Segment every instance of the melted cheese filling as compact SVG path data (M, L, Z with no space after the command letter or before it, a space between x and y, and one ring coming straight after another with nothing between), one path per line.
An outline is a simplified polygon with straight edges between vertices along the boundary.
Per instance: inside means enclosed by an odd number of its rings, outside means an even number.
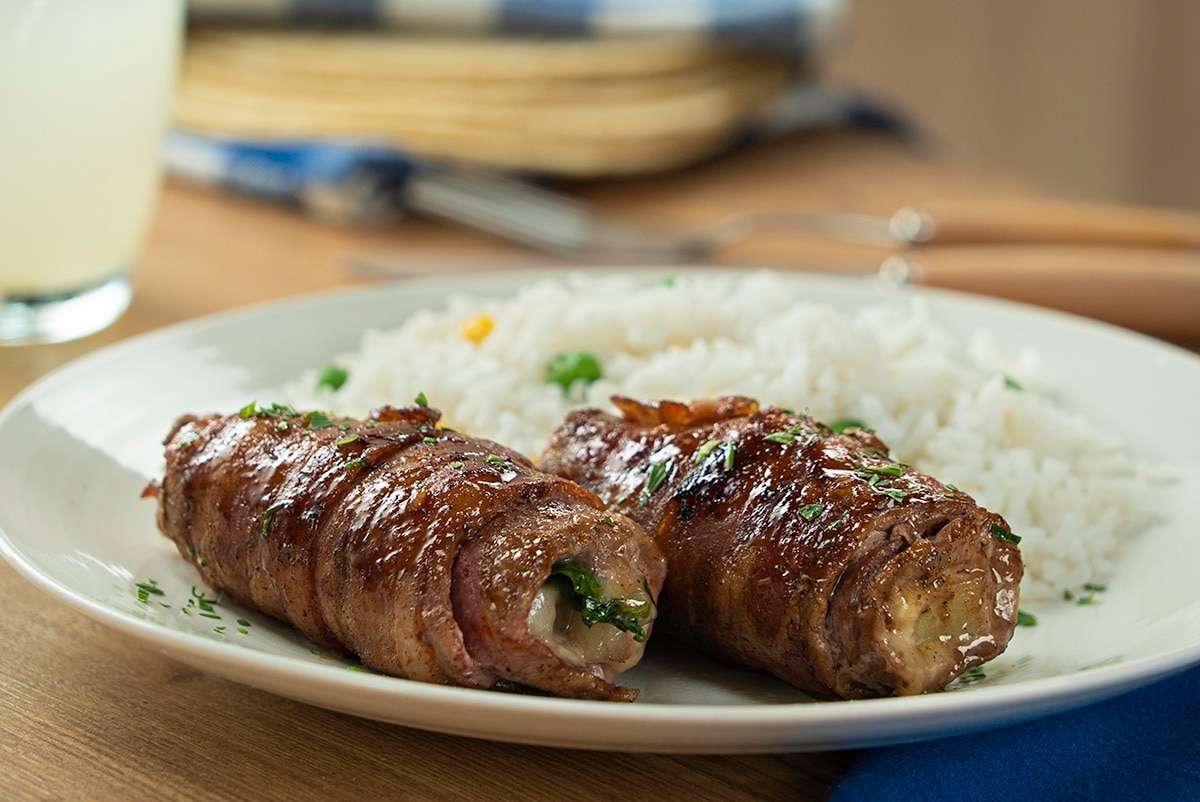
M595 675L611 683L618 674L637 663L643 653L643 644L638 643L632 635L606 622L590 626L585 624L579 612L572 608L568 594L563 593L557 582L548 582L539 589L534 598L527 621L530 633L565 662L571 665L585 668Z
M928 588L915 583L902 585L890 598L887 608L891 616L892 626L886 636L887 644L906 668L905 676L908 681L903 693L920 693L951 673L955 674L976 661L971 658L980 645L991 640L989 635L980 636L979 631L986 618L982 580L963 579L952 587Z

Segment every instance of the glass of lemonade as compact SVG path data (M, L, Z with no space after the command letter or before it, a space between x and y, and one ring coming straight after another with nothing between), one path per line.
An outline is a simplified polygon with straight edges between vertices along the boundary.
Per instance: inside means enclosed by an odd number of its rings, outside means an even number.
M130 275L152 215L161 179L160 141L168 123L183 25L183 0L0 0L0 344L59 342L87 335L110 325L125 309L131 298Z

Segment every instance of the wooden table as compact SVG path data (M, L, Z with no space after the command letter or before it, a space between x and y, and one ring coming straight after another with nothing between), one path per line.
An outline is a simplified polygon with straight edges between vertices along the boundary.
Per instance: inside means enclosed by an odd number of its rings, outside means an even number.
M203 674L119 636L40 593L5 564L0 568L0 799L388 799L392 798L821 799L854 759L853 753L710 756L603 754L508 745L416 731L328 712ZM338 263L341 252L389 249L424 255L433 271L466 253L512 260L521 252L486 236L416 218L390 230L364 233L324 226L292 213L200 189L168 185L136 279L135 299L126 315L106 332L66 345L0 349L0 400L5 402L48 370L123 338L200 315L355 283ZM1013 195L1030 192L1023 181L931 162L875 135L840 133L796 137L676 175L591 185L579 190L601 207L649 223L698 223L741 208L779 206L886 213L901 205L938 194ZM871 269L881 258L879 251L769 236L728 252L722 259L803 267L821 264L852 272Z

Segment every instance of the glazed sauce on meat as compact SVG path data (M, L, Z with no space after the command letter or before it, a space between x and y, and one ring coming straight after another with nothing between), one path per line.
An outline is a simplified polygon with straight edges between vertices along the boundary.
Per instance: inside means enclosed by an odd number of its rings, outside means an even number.
M981 508L967 495L890 458L886 445L864 428L838 433L810 418L777 408L761 409L750 399L720 398L689 405L674 402L642 403L616 398L622 418L591 410L573 414L554 435L539 465L583 484L653 533L668 560L668 576L660 603L660 627L720 658L766 670L818 696L852 698L920 693L941 689L963 671L1002 652L1013 631L1021 566L1018 549L993 533L1008 531L1002 517Z

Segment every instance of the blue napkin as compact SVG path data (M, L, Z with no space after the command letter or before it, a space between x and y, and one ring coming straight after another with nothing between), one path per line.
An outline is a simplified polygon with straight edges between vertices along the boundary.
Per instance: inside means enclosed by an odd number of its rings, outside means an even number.
M866 751L834 790L831 801L913 802L956 799L1054 802L1070 800L1093 802L1200 800L1200 668L1194 668L1147 687L1104 702L1029 723L968 736Z
M840 24L849 0L616 0L281 0L269 3L252 0L188 0L190 20L203 23L310 24L369 26L383 28L456 30L475 33L587 36L673 32L698 33L747 42L776 50L805 53L827 40Z

